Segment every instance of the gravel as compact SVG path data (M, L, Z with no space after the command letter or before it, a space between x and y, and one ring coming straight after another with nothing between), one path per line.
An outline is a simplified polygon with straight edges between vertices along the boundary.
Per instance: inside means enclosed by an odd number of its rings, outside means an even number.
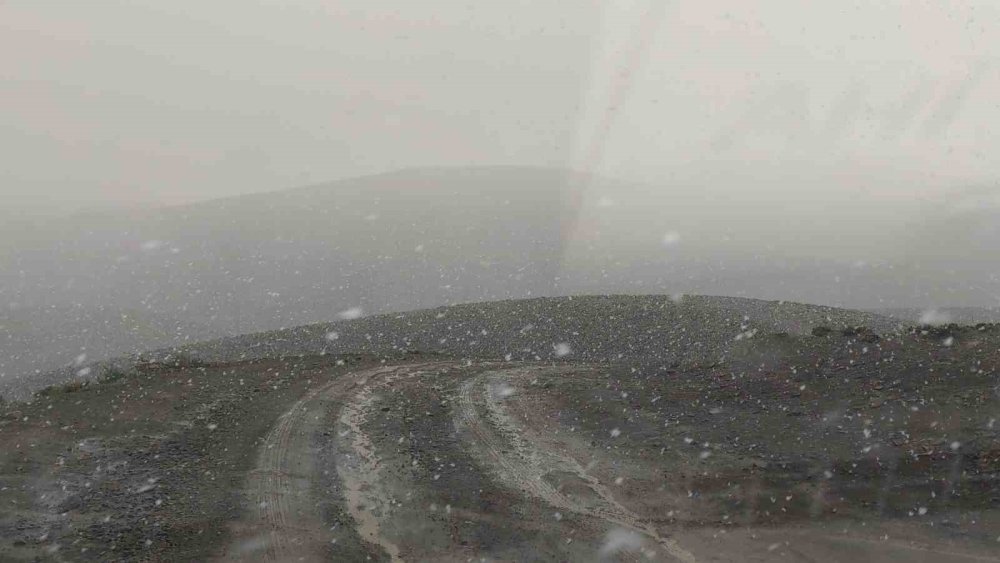
M184 347L182 351L204 361L228 361L257 357L346 352L395 353L416 350L478 359L510 356L517 360L564 359L598 361L647 358L669 363L715 361L724 359L732 344L757 332L807 334L816 326L865 326L879 334L899 329L898 320L869 313L803 304L728 297L696 296L586 296L558 298L543 298L469 304L300 327L291 329L232 337Z
M467 304L298 327L219 339L182 347L157 350L136 356L92 363L90 378L112 369L129 370L138 361L184 361L223 362L302 355L360 353L393 355L416 351L471 359L626 361L671 366L724 362L735 344L758 334L778 333L807 334L816 326L836 328L862 326L882 335L899 330L902 321L873 313L788 302L717 296L610 295L527 299ZM80 377L79 368L60 370L25 380L23 385L4 394L19 399L40 388Z

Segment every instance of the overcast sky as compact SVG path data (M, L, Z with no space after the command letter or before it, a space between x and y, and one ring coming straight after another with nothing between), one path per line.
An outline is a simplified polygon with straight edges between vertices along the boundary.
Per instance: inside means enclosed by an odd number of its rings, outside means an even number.
M941 196L942 190L992 182L1000 176L1000 5L995 2L829 2L769 1L739 3L553 0L486 2L430 2L351 0L214 1L102 1L6 0L0 4L0 191L5 209L170 203L288 187L412 166L522 164L569 167L669 185L708 181L734 189L845 193L866 203ZM757 178L742 186L735 180Z

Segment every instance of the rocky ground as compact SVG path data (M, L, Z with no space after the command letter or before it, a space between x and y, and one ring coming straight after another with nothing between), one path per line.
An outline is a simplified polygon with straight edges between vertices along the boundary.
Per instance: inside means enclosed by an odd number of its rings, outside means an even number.
M1000 561L1000 381L1000 326L900 329L889 320L851 312L743 300L646 298L550 300L473 305L251 336L158 355L129 370L103 372L100 380L57 385L0 409L0 560L227 560L554 561L620 560L705 561L837 560Z
M79 365L27 378L0 380L0 395L12 399L25 399L34 391L47 386L99 375L108 370L131 372L135 363L173 361L179 357L214 363L293 356L364 352L375 355L396 354L410 350L436 352L459 358L535 361L559 359L557 344L570 345L575 361L624 361L670 365L725 362L732 348L744 337L758 332L808 334L815 326L863 326L881 334L898 331L902 324L898 319L872 313L796 303L713 296L614 295L530 299L468 304L397 314L380 315L225 338L177 348L164 349L114 361Z

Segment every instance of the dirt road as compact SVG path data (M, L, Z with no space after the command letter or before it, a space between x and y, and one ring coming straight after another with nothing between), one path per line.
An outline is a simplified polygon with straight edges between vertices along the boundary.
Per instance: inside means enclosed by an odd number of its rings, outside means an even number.
M873 512L865 495L877 502L884 475L873 488L849 476L816 481L787 468L762 462L763 452L724 440L705 441L707 432L686 426L670 410L690 401L682 386L638 378L625 379L603 366L449 362L428 362L363 369L316 385L280 417L259 448L257 464L249 476L245 495L253 504L245 517L231 524L233 539L222 559L281 561L361 560L416 561L602 561L621 560L696 561L849 560L858 557L891 561L997 561L984 540L937 526L928 519L891 517L885 505ZM963 508L959 501L935 509L942 513ZM997 522L992 513L981 513L982 526ZM749 441L755 434L744 427L742 438Z
M784 359L764 368L755 356L730 365L672 368L586 362L470 361L407 353L394 358L351 356L293 357L215 365L159 366L90 386L66 386L0 409L0 560L521 561L997 561L1000 456L994 422L999 402L980 349L986 349L978 330L968 346L928 346L927 354L884 342L877 356L855 347L822 348L804 370ZM771 348L780 351L792 344L829 346L831 341L780 338Z

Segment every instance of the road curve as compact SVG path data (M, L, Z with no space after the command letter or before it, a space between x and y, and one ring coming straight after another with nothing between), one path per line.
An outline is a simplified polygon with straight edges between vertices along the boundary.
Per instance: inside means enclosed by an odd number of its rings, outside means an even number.
M801 482L775 483L746 471L744 460L722 448L690 443L692 431L655 404L670 388L640 380L624 384L603 366L564 364L474 363L453 361L385 365L318 382L280 418L261 443L256 467L246 479L247 516L232 525L233 541L220 558L226 560L301 561L345 560L422 561L563 561L836 560L854 553L891 561L995 560L992 556L935 541L921 542L921 531L895 519L867 528L842 519L824 505L829 488L809 490ZM799 494L816 500L795 520L791 499ZM785 514L775 521L767 502L766 498ZM725 491L709 491L724 482L739 484Z

